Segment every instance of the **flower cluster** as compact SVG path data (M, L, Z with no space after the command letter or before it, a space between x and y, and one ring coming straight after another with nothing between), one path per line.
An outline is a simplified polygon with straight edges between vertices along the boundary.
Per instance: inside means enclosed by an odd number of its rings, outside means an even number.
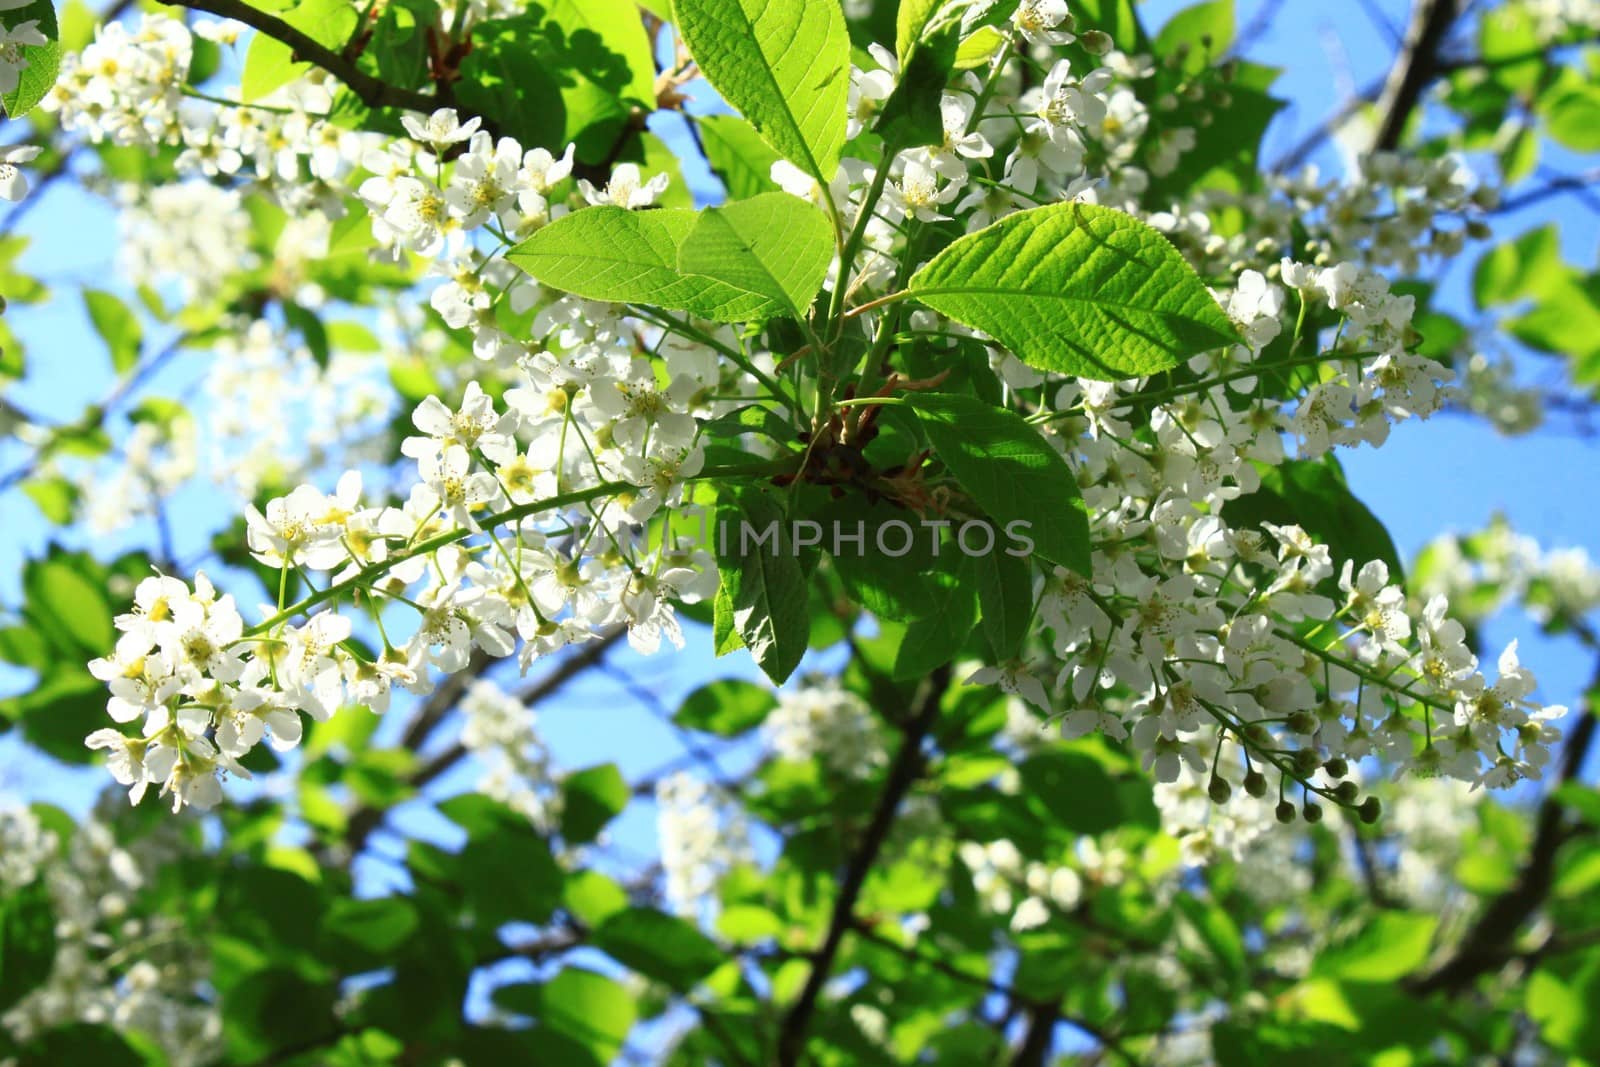
M209 976L205 960L176 917L140 914L135 907L139 893L151 884L160 865L177 856L177 826L142 837L138 849L123 848L111 824L97 815L80 823L64 843L27 808L0 808L0 892L6 893L38 882L46 888L55 922L56 950L48 978L0 1014L0 1023L11 1037L22 1043L50 1029L72 1023L97 1024L136 1034L158 1047L165 1062L188 1067L214 1062L222 1027L220 1010L201 995ZM136 963L126 963L134 945L140 948Z
M887 753L876 722L865 702L832 679L826 679L777 693L777 705L763 722L763 732L768 746L779 759L798 761L818 759L829 772L848 779L868 774L885 761Z
M753 853L742 809L717 791L715 787L686 772L663 777L656 785L655 798L658 809L657 829L667 902L682 915L703 915L713 904L715 890L724 875L737 865L751 861Z
M461 734L461 744L484 767L476 790L525 815L534 825L547 832L558 826L560 797L552 775L548 750L537 728L533 710L491 681L482 678L473 683L460 705L465 722Z
M1242 338L1158 380L1099 382L1045 374L986 342L994 370L1074 470L1091 520L1093 573L1041 573L1027 654L973 675L1026 698L1072 737L1096 730L1129 742L1161 783L1202 781L1209 801L1299 788L1308 819L1327 801L1356 807L1348 762L1378 755L1403 767L1497 786L1538 774L1556 734L1512 648L1490 682L1440 604L1410 605L1381 562L1336 558L1299 527L1246 528L1231 513L1294 442L1302 463L1359 443L1382 444L1394 422L1435 412L1448 396L1449 371L1413 350L1413 298L1393 292L1378 267L1402 263L1425 231L1440 251L1451 246L1435 217L1481 202L1457 162L1372 157L1355 183L1326 187L1309 175L1240 208L1260 233L1214 239L1191 209L1146 203L1152 179L1170 173L1228 95L1225 70L1195 75L1113 51L1090 33L1080 40L1105 65L1082 71L1049 51L1076 32L1057 2L1021 5L1011 27L1043 60L1040 80L1025 87L1006 47L942 96L943 140L869 161L848 154L828 188L780 162L772 180L842 225L849 261L831 265L833 303L855 302L868 332L902 309L869 307L916 263L918 228L951 217L973 227L1027 207L1077 195L1151 218L1214 280ZM96 733L134 794L157 784L177 802L214 803L215 780L261 740L292 747L304 713L320 720L345 701L384 709L395 686L421 693L480 653L532 661L618 625L642 652L683 642L673 605L711 598L719 576L697 542L639 535L683 502L688 484L722 473L705 460L706 423L754 400L788 408L800 440L801 398L818 394L816 368L788 360L789 388L774 375L782 357L729 327L555 293L508 263L503 251L566 211L650 208L671 191L666 178L623 163L603 183L573 180L574 152L528 148L448 109L404 119L405 139L348 134L327 119L328 87L312 76L283 87L272 110L233 108L221 134L190 124L172 96L173 77L187 62L179 31L150 18L138 32L104 35L95 47L130 60L127 87L161 88L147 109L125 88L88 108L75 77L58 94L64 122L100 136L188 145L195 175L253 174L285 206L331 218L340 190L360 198L383 250L429 261L432 307L482 362L457 403L431 396L417 408L401 452L416 465L405 499L367 499L359 475L345 475L332 495L306 484L249 514L249 549L281 575L279 600L248 627L228 597L162 577L145 584L116 653L94 666L113 686L112 717L144 723L139 737ZM780 752L811 756L871 735L857 708L817 694L787 697L768 734ZM877 69L852 71L850 122L865 130L899 75L891 55L875 51ZM933 350L987 340L926 310L908 320ZM1292 247L1288 220L1311 215L1314 248ZM289 604L290 578L313 591ZM356 639L371 624L381 651ZM1150 107L1184 119L1152 124ZM862 746L854 774L877 757Z

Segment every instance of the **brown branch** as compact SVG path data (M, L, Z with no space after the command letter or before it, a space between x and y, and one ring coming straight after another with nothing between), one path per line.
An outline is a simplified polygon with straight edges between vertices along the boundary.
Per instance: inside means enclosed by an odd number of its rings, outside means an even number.
M1459 0L1416 0L1402 49L1379 97L1378 109L1381 117L1372 147L1373 151L1391 151L1397 147L1405 126L1426 88L1440 73L1440 47L1459 14Z
M290 47L298 61L311 63L340 79L370 108L395 108L427 113L447 104L446 98L392 85L360 69L351 59L319 42L282 19L237 0L179 0L175 5L238 21Z
M899 748L870 821L843 874L823 945L816 951L806 983L784 1017L779 1032L776 1062L782 1067L797 1067L806 1046L806 1036L818 999L846 932L855 926L854 908L861 890L886 841L902 802L924 768L922 747L937 718L941 699L950 680L950 669L946 665L934 671L920 686Z

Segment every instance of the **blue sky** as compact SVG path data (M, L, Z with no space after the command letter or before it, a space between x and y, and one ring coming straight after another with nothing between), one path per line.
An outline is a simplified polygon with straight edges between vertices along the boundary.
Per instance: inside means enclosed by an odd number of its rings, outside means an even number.
M1389 526L1403 555L1409 556L1439 532L1476 530L1498 512L1548 546L1581 545L1600 556L1596 535L1600 477L1591 444L1553 435L1506 440L1476 420L1447 415L1398 427L1386 447L1341 453L1353 488ZM50 305L12 308L7 322L27 343L32 374L8 389L8 398L30 411L69 419L113 384L103 347L87 326L74 286L93 285L127 292L135 280L117 276L114 213L79 190L57 187L47 194L20 228L36 240L23 263L56 287ZM1276 159L1355 85L1364 85L1385 73L1392 48L1385 32L1356 5L1314 5L1296 0L1247 54L1263 61L1293 57L1276 88L1291 103L1269 131L1264 158ZM641 776L682 754L678 736L649 710L627 705L616 683L602 677L575 687L538 714L559 764L571 768L614 759L630 777ZM0 736L0 793L47 799L81 811L106 778L99 769L70 771L22 749L14 735ZM712 663L705 633L693 629L689 654L644 661L624 651L614 661L643 679L669 709L694 685L711 677L752 672L742 655ZM1523 640L1523 660L1539 673L1547 699L1574 703L1593 665L1565 644L1538 640L1530 623L1505 618L1488 631L1495 646L1516 636ZM14 490L0 499L0 603L15 603L20 562L41 550L50 532L26 498ZM1533 210L1496 220L1497 237L1511 236L1549 220L1557 220L1568 260L1593 268L1599 230L1595 216L1554 199ZM186 493L173 512L179 558L194 558L225 514L203 487ZM1468 282L1479 248L1436 271L1443 307L1470 317ZM177 360L151 390L170 394L196 378L206 356L192 353ZM110 555L133 543L148 543L151 531L143 525L105 542L71 531L64 540ZM643 808L615 836L632 853L649 852L654 834ZM1141 7L1146 24L1156 28L1179 3L1155 0ZM14 441L0 442L0 471L9 470L23 455ZM1381 0L1392 24L1403 25L1405 2ZM471 771L446 777L442 791L471 784ZM1327 149L1317 157L1326 171L1339 169L1336 154ZM1260 3L1240 0L1240 23L1247 23ZM1556 154L1547 161L1557 169L1576 170L1580 166Z

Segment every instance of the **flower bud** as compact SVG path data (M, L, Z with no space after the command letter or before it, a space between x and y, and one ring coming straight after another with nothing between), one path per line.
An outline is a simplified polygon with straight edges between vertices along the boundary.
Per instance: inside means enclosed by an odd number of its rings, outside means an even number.
M1376 822L1381 815L1382 805L1377 796L1368 796L1362 802L1358 809L1358 814L1363 823L1372 824Z
M1110 52L1114 46L1114 41L1108 34L1099 30L1090 30L1078 36L1078 42L1092 55L1098 57L1103 56Z
M1276 807L1275 814L1278 821L1283 824L1289 824L1294 822L1296 818L1296 812L1293 804L1287 801L1280 801Z
M1348 761L1340 757L1332 757L1323 764L1323 768L1328 775L1335 778L1343 778L1349 773Z
M1259 798L1266 794L1268 787L1267 779L1259 771L1251 770L1246 775L1243 783L1245 791L1251 796Z
M1355 782L1346 780L1339 783L1334 790L1334 797L1346 805L1354 802L1359 793L1359 788Z
M1302 734L1309 735L1315 732L1320 724L1316 715L1311 712L1302 710L1295 712L1288 717L1287 724L1292 731Z
M1308 801L1304 804L1303 815L1306 821L1314 824L1320 822L1322 815L1322 810L1320 806L1312 802Z
M1208 794L1213 802L1217 804L1224 804L1231 798L1231 787L1228 782L1219 777L1212 777L1208 786Z
M1321 763L1317 752L1313 749L1298 749L1293 756L1293 765L1297 774L1302 777L1306 777L1313 773Z

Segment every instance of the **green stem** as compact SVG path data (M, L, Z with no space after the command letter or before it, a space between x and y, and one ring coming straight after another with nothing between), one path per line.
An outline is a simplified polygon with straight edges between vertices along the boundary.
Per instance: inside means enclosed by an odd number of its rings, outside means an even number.
M399 564L417 556L431 553L472 536L473 530L463 527L416 543L382 561L372 564L346 579L335 583L283 609L245 631L246 638L265 632L352 589L366 586ZM516 522L540 512L582 504L636 487L625 481L611 481L587 488L512 507L485 517L478 524L484 530ZM788 460L782 459L770 463L722 465L705 469L686 481L708 480L729 477L770 475L780 473L788 468Z

